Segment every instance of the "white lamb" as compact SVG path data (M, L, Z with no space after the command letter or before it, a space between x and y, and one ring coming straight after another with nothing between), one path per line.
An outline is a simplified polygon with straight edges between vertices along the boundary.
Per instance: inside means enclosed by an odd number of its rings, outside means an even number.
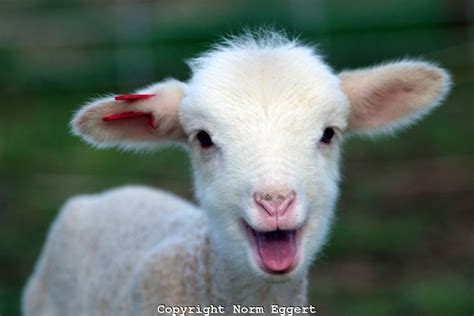
M123 187L99 194L75 197L67 202L51 229L45 247L24 294L23 307L25 315L140 315L173 314L164 306L224 306L227 315L232 313L234 304L245 306L263 306L268 315L272 304L295 306L306 304L307 273L311 262L323 244L330 226L338 193L340 145L344 136L351 133L375 134L388 132L409 125L437 106L450 89L450 78L447 72L430 63L419 61L400 61L369 68L335 74L313 48L270 31L257 35L247 35L228 40L189 63L193 74L187 83L169 79L139 91L135 101L117 101L110 97L93 101L76 113L72 122L73 131L89 143L99 148L148 149L171 143L179 144L189 152L194 168L195 190L200 209L171 194L145 187Z

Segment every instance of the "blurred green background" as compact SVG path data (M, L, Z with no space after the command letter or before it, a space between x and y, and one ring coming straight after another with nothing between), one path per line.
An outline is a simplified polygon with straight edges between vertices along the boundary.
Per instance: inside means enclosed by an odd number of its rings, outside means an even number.
M474 2L467 0L451 0L273 1L130 1L72 0L68 1L1 0L0 7L0 94L2 98L0 117L0 315L19 315L19 300L22 288L39 253L49 226L62 203L71 195L95 191L130 183L141 183L170 190L192 200L188 161L182 152L169 150L157 154L137 155L115 151L101 151L90 148L68 133L68 122L73 111L91 97L110 92L125 93L168 76L185 80L190 72L183 61L206 49L223 34L238 33L241 28L268 25L284 28L291 34L299 34L303 40L317 42L334 69L357 67L408 56L425 58L440 63L454 74L455 87L447 102L419 125L402 132L396 137L374 141L353 138L346 144L343 170L345 174L337 218L329 243L312 269L310 285L310 303L316 305L320 315L472 315L474 311L474 127Z

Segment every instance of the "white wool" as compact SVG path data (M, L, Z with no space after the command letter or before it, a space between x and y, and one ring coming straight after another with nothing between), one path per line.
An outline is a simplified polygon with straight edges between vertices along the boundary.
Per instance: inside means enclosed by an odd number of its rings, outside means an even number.
M302 279L295 280L289 288L276 284L264 284L227 268L226 262L213 256L210 250L207 220L200 210L194 206L171 194L144 187L131 186L112 190L101 194L78 196L68 201L52 227L44 250L24 294L24 314L32 315L154 315L158 304L182 306L220 304L226 305L230 311L233 303L260 305L269 300L274 303L289 304L293 302L304 303L305 289Z
M273 32L261 32L228 39L189 63L193 74L187 83L167 79L137 92L157 95L152 98L131 103L105 98L90 102L75 114L71 124L74 133L99 148L117 147L132 150L158 147L173 142L187 149L192 160L198 208L170 194L139 187L122 188L101 194L74 198L68 202L51 229L46 245L25 292L23 306L26 315L153 315L159 304L175 305L222 304L231 309L231 304L268 306L275 304L296 306L306 303L306 277L310 264L323 244L329 230L338 193L340 144L343 137L352 132L371 134L390 131L413 122L439 104L451 87L448 72L432 64L420 61L402 61L336 75L312 47ZM245 227L261 232L280 230L298 231L298 251L293 268L283 274L272 274L262 269ZM284 198L289 191L294 199L291 210L280 217L269 217L255 201L257 195ZM103 122L104 115L125 113L131 109L149 115L157 121L156 129L142 119ZM209 148L200 147L197 135L203 131L207 132L214 145ZM324 142L321 137L329 127L336 132L331 142Z

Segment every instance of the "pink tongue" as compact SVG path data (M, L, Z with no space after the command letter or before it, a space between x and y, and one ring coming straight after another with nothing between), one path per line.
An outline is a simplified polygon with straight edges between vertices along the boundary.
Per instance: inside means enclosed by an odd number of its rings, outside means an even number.
M296 254L295 235L295 231L277 231L273 232L263 233L257 232L256 236L258 251L263 263L268 270L275 272L281 272L289 269L293 264Z

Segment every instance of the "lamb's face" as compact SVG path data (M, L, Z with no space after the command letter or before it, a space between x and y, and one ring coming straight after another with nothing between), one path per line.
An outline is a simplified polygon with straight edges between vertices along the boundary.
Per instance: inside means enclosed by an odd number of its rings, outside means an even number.
M280 279L296 273L308 264L324 239L330 223L332 210L337 196L339 172L338 163L341 134L346 126L348 111L348 101L340 89L338 79L308 50L299 48L290 51L274 49L216 54L196 71L188 86L187 95L181 108L181 120L190 142L195 173L197 197L207 211L213 226L212 230L220 241L227 257L242 267L249 267L262 276Z
M433 109L446 95L451 85L448 72L429 63L417 61L401 61L364 69L342 72L336 77L311 48L287 39L279 34L268 32L261 37L246 36L236 39L192 62L193 76L188 84L174 80L160 82L138 91L139 95L131 95L116 99L108 97L92 101L76 113L71 124L74 132L88 142L100 148L117 147L128 149L155 148L169 142L188 143L194 165L197 197L209 216L216 245L236 267L253 271L266 278L282 280L304 270L322 243L327 232L337 194L339 147L343 131L375 134L387 132L410 124Z

